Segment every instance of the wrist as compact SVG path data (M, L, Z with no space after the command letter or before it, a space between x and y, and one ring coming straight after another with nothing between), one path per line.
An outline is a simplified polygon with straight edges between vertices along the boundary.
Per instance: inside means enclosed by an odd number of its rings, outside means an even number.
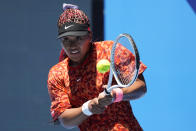
M88 105L91 100L90 100L86 102L82 105L82 110L83 114L85 114L87 116L91 116L93 114L90 110L88 106Z
M122 101L123 99L123 90L119 88L116 88L112 90L112 93L115 94L115 99L114 97L113 103Z

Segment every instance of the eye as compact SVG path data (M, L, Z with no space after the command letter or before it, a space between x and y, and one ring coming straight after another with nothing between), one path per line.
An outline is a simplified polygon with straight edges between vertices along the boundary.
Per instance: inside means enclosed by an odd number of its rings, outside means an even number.
M77 40L83 40L87 39L87 36L77 36Z
M64 42L68 42L70 40L66 37L64 37L60 39L62 40L60 41Z
M79 41L83 39L82 38L81 36L77 36L76 39L77 40Z

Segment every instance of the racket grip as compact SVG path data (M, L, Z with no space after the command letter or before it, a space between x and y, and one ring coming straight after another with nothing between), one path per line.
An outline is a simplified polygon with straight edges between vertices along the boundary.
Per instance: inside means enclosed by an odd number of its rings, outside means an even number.
M122 89L118 88L113 89L112 91L115 95L115 101L114 99L113 103L122 101L123 97L123 93Z

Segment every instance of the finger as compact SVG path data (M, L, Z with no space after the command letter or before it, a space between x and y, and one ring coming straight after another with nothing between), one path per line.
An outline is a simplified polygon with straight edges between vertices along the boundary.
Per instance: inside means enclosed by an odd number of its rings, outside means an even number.
M105 88L103 89L107 88L107 85L103 85L102 88Z
M99 101L99 105L104 106L110 105L112 102L113 98L106 98L104 99L100 99Z
M99 104L101 104L105 102L110 101L114 98L112 97L105 97L103 98L98 100L99 102Z
M111 95L106 95L106 98L110 98L108 99L113 98L113 94L109 94Z
M99 100L102 99L109 99L114 97L111 95L107 95L103 92L99 94L98 98Z
M98 105L99 101L98 103L98 98L95 98L91 100L88 106L90 110L91 112L94 105Z
M97 105L99 104L98 98L94 98L94 104Z
M99 114L104 112L105 108L105 107L97 105L93 105L92 110L93 113L95 114Z
M101 99L105 97L107 95L103 92L101 92L98 97L98 99Z

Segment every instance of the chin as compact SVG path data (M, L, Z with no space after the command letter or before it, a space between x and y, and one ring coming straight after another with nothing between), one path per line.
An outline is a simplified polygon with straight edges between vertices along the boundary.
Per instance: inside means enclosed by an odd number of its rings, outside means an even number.
M72 61L76 63L80 63L81 60L78 56L77 58L70 58L71 60Z
M72 62L77 63L81 63L84 59L86 57L82 57L81 54L79 55L72 57L74 56L70 57L72 56L68 57L70 58Z

